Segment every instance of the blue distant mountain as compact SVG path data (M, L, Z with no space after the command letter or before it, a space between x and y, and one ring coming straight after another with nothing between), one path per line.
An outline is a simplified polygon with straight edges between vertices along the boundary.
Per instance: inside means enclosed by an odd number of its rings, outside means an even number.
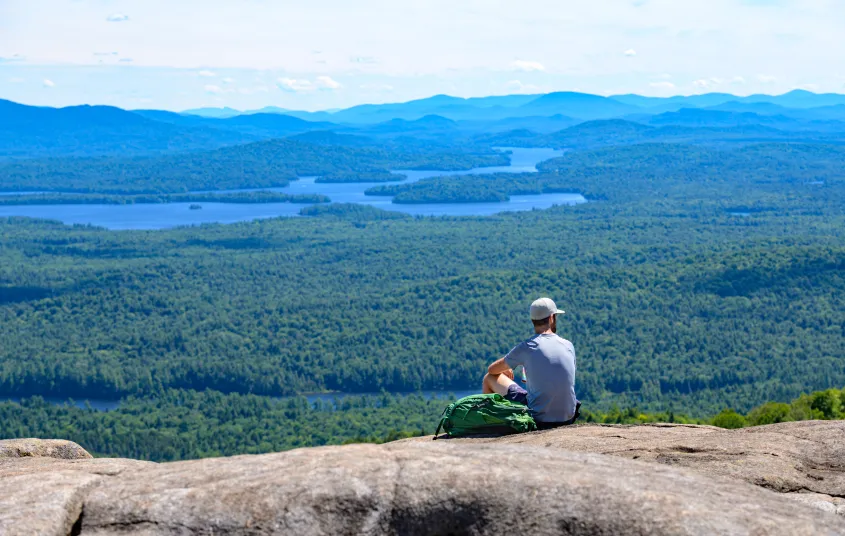
M210 118L227 118L240 115L244 112L231 108L225 107L223 108L204 108L185 110L182 114Z
M601 96L575 92L558 92L540 95L512 95L470 98L441 95L400 103L359 105L340 111L302 112L272 106L244 113L231 108L197 109L182 113L154 110L128 111L108 106L36 107L0 100L0 158L78 155L141 154L201 150L261 140L282 138L314 132L314 142L327 145L332 138L340 145L355 145L368 138L391 145L422 139L425 145L451 146L473 139L486 143L511 140L521 144L564 142L581 146L616 139L730 139L789 139L788 132L802 133L794 139L838 139L845 130L845 94L819 94L798 90L782 95L754 95L743 97L720 93L662 98L633 95ZM641 130L643 126L660 128L659 134ZM690 134L693 129L710 129L709 133ZM584 136L584 143L572 142L576 135ZM617 123L589 123L611 119Z
M757 125L776 126L780 128L793 128L801 126L800 120L782 115L762 115L757 113L709 109L684 108L676 112L668 112L651 117L647 123L658 126L669 125L680 125L698 127L723 127L745 125Z
M458 130L458 125L455 121L436 115L427 115L422 118L410 121L403 119L395 119L361 128L360 132L366 135L385 136L408 135L413 134L418 136L427 137L450 135L456 134Z
M730 94L722 93L707 93L709 94L686 96L676 96L664 98L656 97L648 97L632 94L611 96L610 99L640 108L645 112L661 113L665 111L675 111L681 108L695 108L715 106L731 101L736 101L738 97Z
M771 103L790 108L813 108L840 105L845 105L845 95L837 94L818 94L804 90L795 90L779 96L759 95L753 95L739 99L740 102L755 103Z
M605 97L589 94L570 92L558 92L544 95L523 105L518 108L520 115L529 115L534 116L559 114L587 120L617 117L638 111L637 107Z
M717 105L704 108L706 109L733 112L748 113L752 113L760 115L782 115L786 116L799 111L796 109L791 109L780 105L767 102L762 102L752 103L733 100Z
M509 117L491 121L480 120L459 122L459 127L463 130L473 132L485 132L489 133L513 131L516 130L525 130L537 133L549 133L561 130L581 122L581 120L559 114L555 114L547 117L542 116Z
M0 157L24 157L43 156L121 154L125 155L205 149L244 143L255 139L241 133L202 126L185 126L154 120L139 114L108 106L76 106L64 108L35 107L0 100Z
M581 121L625 117L640 120L650 115L679 111L684 108L712 108L726 111L749 112L761 115L782 115L790 117L800 117L793 111L845 105L845 95L833 94L815 94L801 89L781 95L754 95L742 97L726 93L717 93L661 98L629 94L606 97L576 92L559 92L535 95L513 95L465 98L441 95L399 103L366 104L331 112L305 112L273 107L241 114L269 113L282 114L313 122L326 122L349 125L382 123L395 119L414 121L429 115L436 115L455 121L478 122L493 122L523 117L548 117L558 115L568 116ZM240 112L229 108L191 110L186 113L218 118L229 117ZM825 117L823 113L816 114L815 119L839 119L839 114L834 112L836 117ZM794 110L788 113L776 107Z
M85 105L62 108L39 107L24 105L5 100L0 100L0 127L5 129L14 128L43 130L44 129L75 127L82 123L90 127L137 126L148 125L150 121L133 113L118 108L107 106L93 106Z
M312 130L325 130L338 127L337 125L327 122L313 122L288 115L273 113L260 113L239 115L226 118L213 118L155 110L137 110L132 113L152 120L186 126L200 126L218 129L231 130L253 135L258 139L282 137Z
M277 138L314 130L329 130L338 126L328 122L313 122L287 115L272 113L243 115L225 119L209 120L208 126L236 131L262 138Z

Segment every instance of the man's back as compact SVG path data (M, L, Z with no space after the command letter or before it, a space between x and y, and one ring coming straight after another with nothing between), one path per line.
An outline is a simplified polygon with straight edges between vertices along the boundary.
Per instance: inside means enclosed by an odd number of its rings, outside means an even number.
M574 389L574 381L576 369L574 348L572 343L552 333L543 333L534 336L515 347L505 358L506 364L512 368L524 365L527 376L528 406L537 422L567 422L574 416L577 402Z

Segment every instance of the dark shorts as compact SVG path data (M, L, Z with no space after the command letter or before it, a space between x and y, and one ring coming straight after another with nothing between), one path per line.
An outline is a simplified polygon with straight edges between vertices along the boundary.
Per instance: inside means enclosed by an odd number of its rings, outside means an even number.
M527 405L528 395L527 391L518 385L519 384L514 383L514 384L509 385L507 393L504 398L508 400L513 402L522 404Z
M527 406L527 391L515 383L509 386L508 391L504 398L513 402L523 404ZM570 421L564 422L546 422L536 421L539 430L547 430L574 424L576 420L580 417L580 411L581 403L577 402L574 416Z

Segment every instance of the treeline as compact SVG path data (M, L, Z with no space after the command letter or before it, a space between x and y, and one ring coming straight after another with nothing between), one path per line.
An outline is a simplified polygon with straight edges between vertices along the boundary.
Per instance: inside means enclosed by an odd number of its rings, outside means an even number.
M441 203L507 202L512 195L533 195L547 193L583 193L575 189L564 186L556 175L529 173L516 174L506 173L486 175L445 176L421 180L413 183L381 186L377 186L367 189L365 194L371 196L395 196L391 202L399 204ZM597 194L592 200L600 198Z
M636 406L653 413L676 407L693 416L711 415L728 406L743 412L768 400L787 400L803 392L845 384L840 358L845 352L845 226L843 182L834 171L842 150L814 146L750 147L731 153L690 147L644 146L578 154L548 163L541 176L574 177L608 197L606 202L481 218L411 218L351 205L326 205L302 211L315 217L143 232L115 232L14 218L0 221L0 394L95 398L147 395L169 388L283 396L329 390L348 392L440 390L476 388L485 367L531 333L525 309L539 295L553 296L568 312L560 332L574 342L578 358L578 396L595 408ZM745 218L730 215L737 206L751 214Z
M621 119L596 120L584 122L553 133L540 133L522 129L499 133L476 136L474 141L495 146L553 148L585 150L611 146L616 147L640 144L650 144L725 145L739 146L744 144L768 142L831 143L840 143L845 137L845 129L841 123L833 122L825 124L808 122L800 126L786 118L784 123L779 123L774 117L759 117L762 122L773 121L776 125L756 124L716 124L706 119L700 124L687 124L649 125ZM702 110L683 110L677 113L679 117L685 114L700 114ZM738 114L733 118L741 120L743 114Z
M578 193L593 201L610 200L626 203L633 198L669 196L717 199L730 199L741 189L751 189L758 195L781 194L785 192L803 193L810 189L827 188L824 193L836 195L840 201L844 182L839 171L845 163L845 149L839 146L788 144L767 144L719 149L689 145L642 144L581 152L573 152L538 164L539 173L477 175L456 177L436 177L408 184L378 186L367 189L366 194L376 196L394 196L393 203L436 203L505 202L512 196L548 193Z
M342 219L353 222L356 227L366 227L367 222L371 221L405 219L411 219L410 215L404 213L381 210L370 205L359 204L355 203L334 203L326 205L318 205L303 207L299 212L300 215L305 216Z
M38 397L26 399L19 403L0 402L0 439L30 437L67 439L77 442L95 455L165 461L220 456L276 452L294 448L364 442L381 443L409 437L433 434L442 410L455 398L427 399L417 395L398 396L385 393L378 396L343 397L334 400L309 403L303 398L274 399L252 395L224 394L211 391L204 392L168 390L152 398L127 398L118 409L106 412L51 404ZM727 409L713 417L695 418L670 410L657 413L642 412L634 406L622 409L615 406L606 411L585 408L579 423L630 424L663 422L709 424L726 428L735 428L813 419L845 419L845 390L830 389L802 395L790 404L771 402L755 408L745 415Z
M244 204L284 203L286 202L303 204L328 203L332 200L326 196L318 194L301 194L293 195L269 191L252 191L248 192L171 194L151 195L60 194L33 194L0 196L0 206L21 205L63 205L90 204L107 205L152 204L202 202Z
M398 173L374 171L376 172L352 173L334 173L318 177L314 182L321 183L342 183L395 182L405 180L406 176Z
M455 151L407 152L388 150L381 147L352 147L328 145L315 145L289 140L273 140L223 148L211 151L130 158L110 157L88 158L64 158L21 160L0 163L0 191L11 192L39 191L114 194L154 194L253 188L284 187L299 176L320 176L350 178L367 176L386 177L392 169L424 169L461 170L485 166L506 165L509 161L508 154L492 151L485 153Z
M336 406L328 402L308 403L303 397L278 400L251 395L169 390L158 394L156 398L130 398L123 401L118 409L106 412L51 404L38 397L23 400L22 403L0 402L0 438L40 437L69 439L78 443L95 455L163 461L208 457L275 452L296 448L355 442L381 442L415 435L432 434L436 425L430 424L442 410L446 400L427 400L419 396L345 397Z

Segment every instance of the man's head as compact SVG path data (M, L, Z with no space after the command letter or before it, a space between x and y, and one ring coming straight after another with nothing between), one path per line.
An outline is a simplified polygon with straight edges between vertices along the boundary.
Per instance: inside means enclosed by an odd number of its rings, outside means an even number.
M540 298L532 303L530 310L531 319L535 329L535 333L542 333L548 331L556 332L556 314L564 314L564 311L558 309L555 303L549 298Z

